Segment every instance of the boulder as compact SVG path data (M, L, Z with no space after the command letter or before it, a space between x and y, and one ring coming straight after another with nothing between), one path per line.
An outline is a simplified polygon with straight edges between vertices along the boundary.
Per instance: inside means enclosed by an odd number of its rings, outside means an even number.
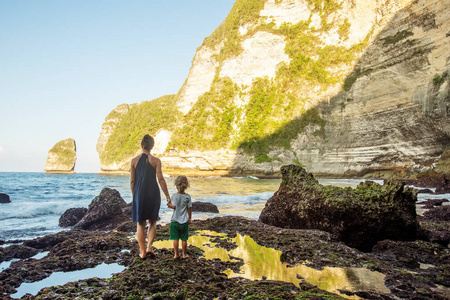
M81 207L79 208L70 208L65 211L61 216L59 220L59 226L62 227L68 227L76 225L80 220L84 217L88 210L89 209Z
M4 193L0 193L0 203L10 203L11 201L9 195L8 195Z
M192 203L192 211L195 212L204 212L215 213L219 213L218 207L217 206L213 204L208 202L195 201L193 202Z
M84 216L74 227L75 228L90 230L111 230L128 219L128 217L124 215L123 210L127 204L116 189L104 188L101 192L99 196L95 197L89 205L87 212Z
M356 189L320 185L311 173L307 173L302 167L295 165L289 165L281 167L282 177L282 182L279 189L267 202L259 218L263 223L284 228L309 229L320 229L334 234L348 246L369 252L377 242L384 239L399 240L414 240L417 235L418 226L415 204L417 200L416 189L406 187L403 183L393 180L388 180L382 185L369 181L359 184Z

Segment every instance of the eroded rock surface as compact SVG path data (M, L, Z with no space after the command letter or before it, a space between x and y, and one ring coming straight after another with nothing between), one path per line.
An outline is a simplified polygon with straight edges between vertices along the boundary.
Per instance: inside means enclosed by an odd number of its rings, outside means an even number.
M95 197L89 205L87 212L81 220L74 226L75 228L93 230L110 230L115 228L119 224L130 219L124 214L123 210L127 205L127 204L120 195L119 191L109 188L104 188L101 192L99 196Z
M284 228L311 229L319 229L335 234L341 241L354 248L369 251L378 241L386 239L401 240L412 240L416 238L418 226L415 205L417 198L414 189L405 187L403 183L396 181L388 181L382 186L374 182L363 182L356 189L327 186L320 185L316 179L302 167L294 165L288 165L281 168L283 178L279 190L267 202L259 218L260 221L267 224Z
M69 208L62 214L59 220L59 226L62 227L68 227L76 225L80 220L84 217L88 210L87 208Z
M286 299L344 299L338 295L327 292L299 278L299 285L266 279L250 280L239 278L228 278L224 272L228 268L238 273L244 262L238 260L226 261L204 258L202 250L191 245L187 246L190 259L174 260L172 248L155 249L156 259L139 259L137 242L130 239L130 234L134 234L134 227L127 232L71 230L28 241L24 252L16 245L0 249L1 253L9 253L9 257L28 257L42 250L50 252L42 259L24 259L12 263L10 267L0 273L0 297L7 299L24 282L32 282L44 279L57 271L71 271L94 267L102 263L116 263L126 266L125 270L109 279L93 278L71 282L61 286L45 287L36 296L26 295L21 299L74 299L85 298L124 299L129 297L156 299L243 299L250 297L261 299L271 298ZM346 290L341 292L351 296L355 295L365 299L447 299L450 288L450 250L438 244L421 241L381 241L374 248L374 253L365 253L347 246L332 234L317 230L284 229L241 217L220 217L194 222L191 226L192 234L200 230L210 230L225 234L222 238L215 239L218 243L215 247L233 249L237 246L226 241L238 234L249 236L260 245L277 249L282 252L280 259L289 266L304 265L320 270L325 267L362 268L384 273L388 292L373 291L369 288L356 291ZM156 240L169 240L169 226L158 226Z

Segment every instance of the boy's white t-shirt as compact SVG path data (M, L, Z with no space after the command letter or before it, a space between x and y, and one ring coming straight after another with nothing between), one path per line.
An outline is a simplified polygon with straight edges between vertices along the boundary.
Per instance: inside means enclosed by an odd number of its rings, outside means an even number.
M178 222L179 224L183 224L188 222L189 218L187 210L188 207L192 207L192 203L190 195L186 193L184 194L174 193L171 198L172 205L176 206L176 207L173 212L172 219L171 217L171 222Z

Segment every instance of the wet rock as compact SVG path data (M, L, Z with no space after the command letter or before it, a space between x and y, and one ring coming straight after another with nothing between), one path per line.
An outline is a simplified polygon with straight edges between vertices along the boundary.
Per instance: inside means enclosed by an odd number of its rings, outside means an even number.
M417 235L418 223L416 219L416 205L417 197L414 189L405 187L403 183L389 179L382 185L370 181L362 183L355 189L320 185L313 175L305 171L302 167L294 165L282 166L282 182L278 191L267 202L259 218L263 223L284 228L311 229L323 230L334 234L348 246L368 252L378 241L386 239L399 240L414 240Z
M215 213L219 213L218 207L217 206L213 204L208 202L195 201L193 202L192 203L192 211L195 212L204 212Z
M104 262L108 264L113 263L118 263L124 265L129 265L137 253L132 254L124 249L129 250L137 251L137 243L130 241L127 234L113 232L109 233L94 231L88 231L70 230L59 236L53 235L49 238L45 237L36 242L40 245L47 244L51 242L57 242L45 257L38 260L34 259L27 259L14 262L0 274L0 298L4 300L3 295L16 292L16 288L20 286L23 282L33 282L41 280L48 277L54 272L64 272L91 268ZM61 294L59 297L52 298L61 299L71 298ZM28 257L32 256L32 253L25 252L22 256ZM34 295L28 299L35 299ZM34 250L38 252L41 250Z
M450 206L446 205L447 206L437 207L429 210L424 213L424 217L425 217L427 221L442 222L450 221Z
M428 209L432 208L436 206L440 206L444 203L450 201L447 199L427 199L426 201L421 203L422 204L422 208L424 208Z
M26 259L13 262L9 268L0 273L0 298L8 299L23 282L32 282L44 279L54 272L78 270L93 267L102 263L117 263L127 267L124 271L113 275L110 279L93 278L71 282L60 286L50 286L43 289L36 296L26 295L21 299L210 299L344 299L339 296L320 289L298 276L300 282L294 284L285 282L268 280L265 275L261 280L249 280L241 278L228 278L223 271L230 269L238 274L246 260L222 261L218 259L205 259L202 250L189 244L188 252L191 258L184 260L173 260L173 249L154 249L157 255L156 259L138 259L138 246L136 240L131 240L129 234L116 232L72 230L34 240L35 247L51 247L50 251L42 260ZM366 299L448 299L447 290L450 286L450 250L437 244L421 241L381 241L374 248L374 253L365 253L349 247L338 241L335 236L327 232L316 230L285 229L269 225L247 218L229 216L194 221L190 230L211 230L224 233L223 244L217 245L221 248L235 248L226 240L238 234L251 236L259 245L275 248L283 253L279 259L290 266L302 264L318 269L329 266L367 268L378 271L386 275L386 286L391 290L391 294L379 293L371 290L343 291L346 295L356 295ZM169 226L158 226L156 240L167 240L169 236ZM273 271L268 269L268 275ZM438 283L441 287L435 288Z
M129 203L123 208L123 214L127 216L131 219L132 217L132 203L133 202Z
M425 189L419 189L417 193L420 194L433 194L435 193L431 190L427 188Z
M53 247L58 244L63 242L68 239L76 237L77 239L81 240L87 237L92 235L93 233L87 231L79 230L72 230L70 231L64 231L54 234L48 235L30 240L24 241L23 244L25 246L31 247L45 251L49 251Z
M450 208L449 204L444 206L432 208L424 213L423 217L419 218L422 231L423 235L425 236L426 240L433 242L438 243L444 246L448 246L450 242Z
M135 232L136 230L136 224L132 222L131 218L130 216L130 220L128 220L118 225L115 229L116 230L122 232Z
M448 169L447 173L434 171L435 170L430 170L419 174L416 179L413 183L415 186L422 187L432 187L436 188L435 193L438 194L446 193L450 193L450 174Z
M3 261L7 261L15 258L18 259L22 259L31 257L35 255L41 251L39 250L28 246L22 245L12 245L5 248L0 248L0 262Z
M11 201L9 195L8 195L4 193L0 193L0 203L10 203Z
M126 203L118 191L110 188L104 188L101 192L99 196L95 197L89 205L88 210L84 216L73 228L76 228L88 230L109 230L113 229L118 225L128 220L128 217L123 214L123 209L128 205Z
M69 208L62 214L59 220L59 226L62 227L68 227L76 225L80 220L84 217L88 210L87 208Z

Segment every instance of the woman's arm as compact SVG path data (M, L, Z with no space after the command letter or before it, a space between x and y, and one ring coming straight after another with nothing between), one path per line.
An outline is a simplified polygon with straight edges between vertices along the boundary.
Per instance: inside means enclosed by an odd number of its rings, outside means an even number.
M130 185L132 196L133 196L135 181L135 176L136 170L134 164L134 158L131 162L130 173Z
M167 186L167 185L162 172L162 165L160 159L156 158L156 172L159 184L165 195L168 203L172 202L171 201L171 200Z

